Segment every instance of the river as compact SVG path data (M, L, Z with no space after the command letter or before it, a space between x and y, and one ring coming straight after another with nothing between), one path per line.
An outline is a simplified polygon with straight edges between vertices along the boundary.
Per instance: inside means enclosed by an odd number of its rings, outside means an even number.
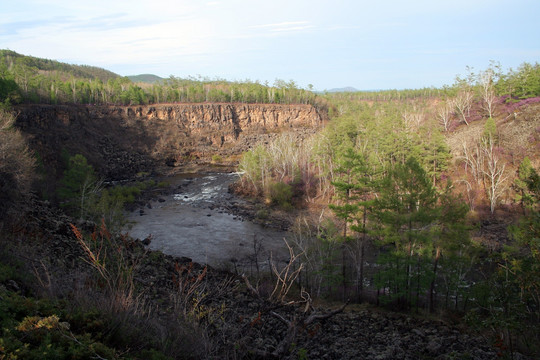
M144 209L138 209L128 214L129 234L135 238L143 239L151 235L150 249L163 251L163 253L179 257L187 257L196 262L230 270L244 271L248 268L252 270L257 266L268 269L270 256L276 263L286 262L288 258L283 239L287 236L286 232L262 226L245 219L239 215L235 215L233 209L244 201L228 192L229 185L239 177L238 173L211 173L202 175L192 174L181 174L165 179L176 190L171 194L150 202Z

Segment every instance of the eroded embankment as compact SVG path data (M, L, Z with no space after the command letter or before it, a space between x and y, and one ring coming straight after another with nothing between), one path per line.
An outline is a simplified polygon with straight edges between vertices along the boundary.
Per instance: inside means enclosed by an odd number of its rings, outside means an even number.
M101 175L108 179L126 179L141 171L149 171L161 165L173 166L191 161L207 161L215 155L219 155L226 160L245 151L260 141L267 141L278 133L291 132L301 138L316 131L328 117L310 105L246 104L205 104L163 104L139 106L33 105L19 105L13 110L17 115L16 125L27 136L31 149L37 153L42 164L56 179L62 151L72 154L80 153L85 156Z

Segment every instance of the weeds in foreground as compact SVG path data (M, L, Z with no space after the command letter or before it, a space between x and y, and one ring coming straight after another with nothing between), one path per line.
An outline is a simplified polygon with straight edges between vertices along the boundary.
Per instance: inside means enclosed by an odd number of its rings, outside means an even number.
M84 236L81 232L75 225L71 224L71 228L86 256L85 260L98 274L97 284L109 295L111 300L109 312L131 311L138 314L142 309L141 295L136 292L134 281L134 273L141 263L144 253L137 254L130 250L133 245L126 235L121 235L114 237L107 229L103 221L101 227L95 230L88 236Z

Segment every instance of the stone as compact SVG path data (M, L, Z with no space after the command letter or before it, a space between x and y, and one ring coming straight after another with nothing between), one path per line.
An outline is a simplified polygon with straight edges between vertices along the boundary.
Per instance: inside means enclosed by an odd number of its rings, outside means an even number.
M438 354L438 353L442 346L441 341L438 339L434 339L430 340L426 347L426 350L431 354Z

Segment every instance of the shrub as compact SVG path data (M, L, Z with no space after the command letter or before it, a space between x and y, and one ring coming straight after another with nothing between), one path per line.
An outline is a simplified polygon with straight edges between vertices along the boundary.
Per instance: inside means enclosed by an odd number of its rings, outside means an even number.
M0 358L13 359L17 358L26 359L53 359L116 358L115 351L95 339L88 333L82 335L74 330L63 316L64 311L56 301L42 300L22 296L12 292L2 292L0 298L0 352Z
M257 219L261 219L263 220L268 218L268 211L265 209L261 209L256 212L256 217Z
M275 183L271 183L268 188L268 195L269 199L272 204L280 206L284 208L288 208L292 207L291 201L293 196L293 191L290 185L283 182L277 182Z
M223 160L221 156L217 154L216 154L212 156L212 163L221 163Z
M143 255L132 254L130 250L131 245L126 235L115 236L110 233L103 222L99 229L95 229L93 233L86 237L75 225L71 224L71 228L78 242L86 256L86 261L95 271L98 282L102 283L105 294L110 297L110 312L134 311L136 312L140 304L135 290L134 273L140 264Z

